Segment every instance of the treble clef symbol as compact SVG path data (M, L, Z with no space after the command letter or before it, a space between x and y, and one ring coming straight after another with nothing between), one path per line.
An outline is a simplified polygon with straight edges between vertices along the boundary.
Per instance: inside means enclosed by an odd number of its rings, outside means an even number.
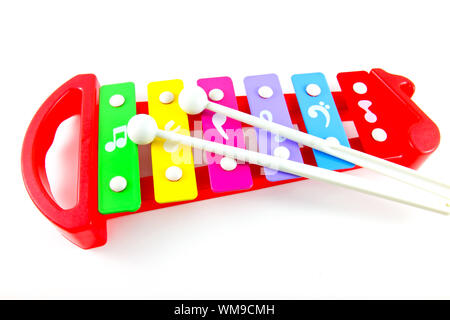
M273 117L272 113L268 110L264 110L260 112L260 118L268 121L273 122ZM279 143L285 141L286 139L287 138L278 135L274 135L274 137L275 141Z

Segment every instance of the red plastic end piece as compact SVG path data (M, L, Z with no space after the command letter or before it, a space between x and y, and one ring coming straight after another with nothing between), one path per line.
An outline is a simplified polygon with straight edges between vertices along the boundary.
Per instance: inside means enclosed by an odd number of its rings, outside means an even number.
M380 68L371 70L371 73L387 86L407 105L409 110L416 115L417 122L412 125L409 130L409 141L413 147L421 154L430 154L436 150L440 142L440 133L438 128L435 123L431 121L411 99L412 95L414 94L415 88L414 84L407 78L397 75L390 74Z
M356 126L362 146L362 151L397 163L412 168L418 168L439 145L440 139L439 129L419 108L411 99L415 89L414 84L408 79L401 76L390 74L381 69L374 69L369 73L362 71L341 73L337 76L346 105ZM383 130L387 133L387 141L378 141L373 136L374 129ZM353 87L355 83L364 83L368 89L364 92L356 92ZM370 117L366 117L369 112Z
M23 178L27 190L32 200L41 212L57 227L66 238L83 249L97 247L105 244L107 239L106 220L97 210L97 149L99 84L95 75L89 74L76 76L57 89L42 105L30 123L23 144L21 161ZM80 114L80 146L78 188L78 202L74 208L65 210L58 206L51 193L45 169L45 156L53 141L57 128L62 122L70 117Z

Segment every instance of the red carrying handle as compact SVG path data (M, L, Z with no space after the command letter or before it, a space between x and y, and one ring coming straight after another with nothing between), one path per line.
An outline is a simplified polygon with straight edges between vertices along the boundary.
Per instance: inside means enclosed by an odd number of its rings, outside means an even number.
M32 200L38 208L61 232L67 239L84 249L105 245L107 239L106 226L106 220L97 210L97 176L98 112L99 84L95 75L91 74L77 75L57 89L43 104L33 118L26 133L23 144L21 161L23 178L27 190ZM70 117L80 114L80 142L78 184L78 200L75 207L67 210L61 208L55 201L51 193L45 169L45 156L53 141L57 128L62 122Z

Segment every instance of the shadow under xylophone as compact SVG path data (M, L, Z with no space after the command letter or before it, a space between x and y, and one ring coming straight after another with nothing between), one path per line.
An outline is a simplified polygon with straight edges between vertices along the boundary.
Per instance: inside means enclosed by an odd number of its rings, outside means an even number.
M126 83L100 86L94 74L77 75L64 84L47 99L35 115L25 136L22 153L22 169L24 181L31 198L42 213L53 222L67 239L85 249L104 245L107 239L106 221L115 217L195 201L254 190L304 179L287 173L266 168L262 172L259 166L237 162L226 157L209 154L208 166L195 167L191 148L161 140L151 143L152 176L140 176L138 147L130 141L127 132L127 123L136 113L149 114L156 120L158 127L189 135L195 121L201 121L204 139L242 148L246 147L242 127L247 125L208 110L199 115L187 115L178 105L178 96L183 88L182 80L153 82L148 85L148 102L136 102L134 83ZM291 128L296 126L302 131L414 169L418 168L437 147L440 139L438 127L410 100L414 92L414 83L403 77L389 74L380 69L374 69L369 73L363 71L339 73L337 78L342 91L331 92L322 73L300 74L292 76L295 94L283 94L278 78L273 74L246 77L244 81L247 96L235 96L232 80L227 77L199 79L197 84L205 90L211 101ZM53 198L46 175L45 156L52 143L59 124L73 115L80 115L80 146L78 184L78 201L74 208L63 210ZM353 164L299 144L257 128L258 151L283 158L332 170L346 170L354 168ZM345 128L353 126L357 134L347 135Z

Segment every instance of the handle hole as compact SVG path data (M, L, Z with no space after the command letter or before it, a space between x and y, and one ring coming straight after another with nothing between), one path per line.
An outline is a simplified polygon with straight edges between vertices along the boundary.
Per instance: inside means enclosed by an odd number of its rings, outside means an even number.
M80 115L74 115L62 122L56 130L53 142L47 152L45 159L45 168L48 181L50 187L50 191L55 201L61 208L66 210L74 208L77 204L78 200L79 152L80 146Z

